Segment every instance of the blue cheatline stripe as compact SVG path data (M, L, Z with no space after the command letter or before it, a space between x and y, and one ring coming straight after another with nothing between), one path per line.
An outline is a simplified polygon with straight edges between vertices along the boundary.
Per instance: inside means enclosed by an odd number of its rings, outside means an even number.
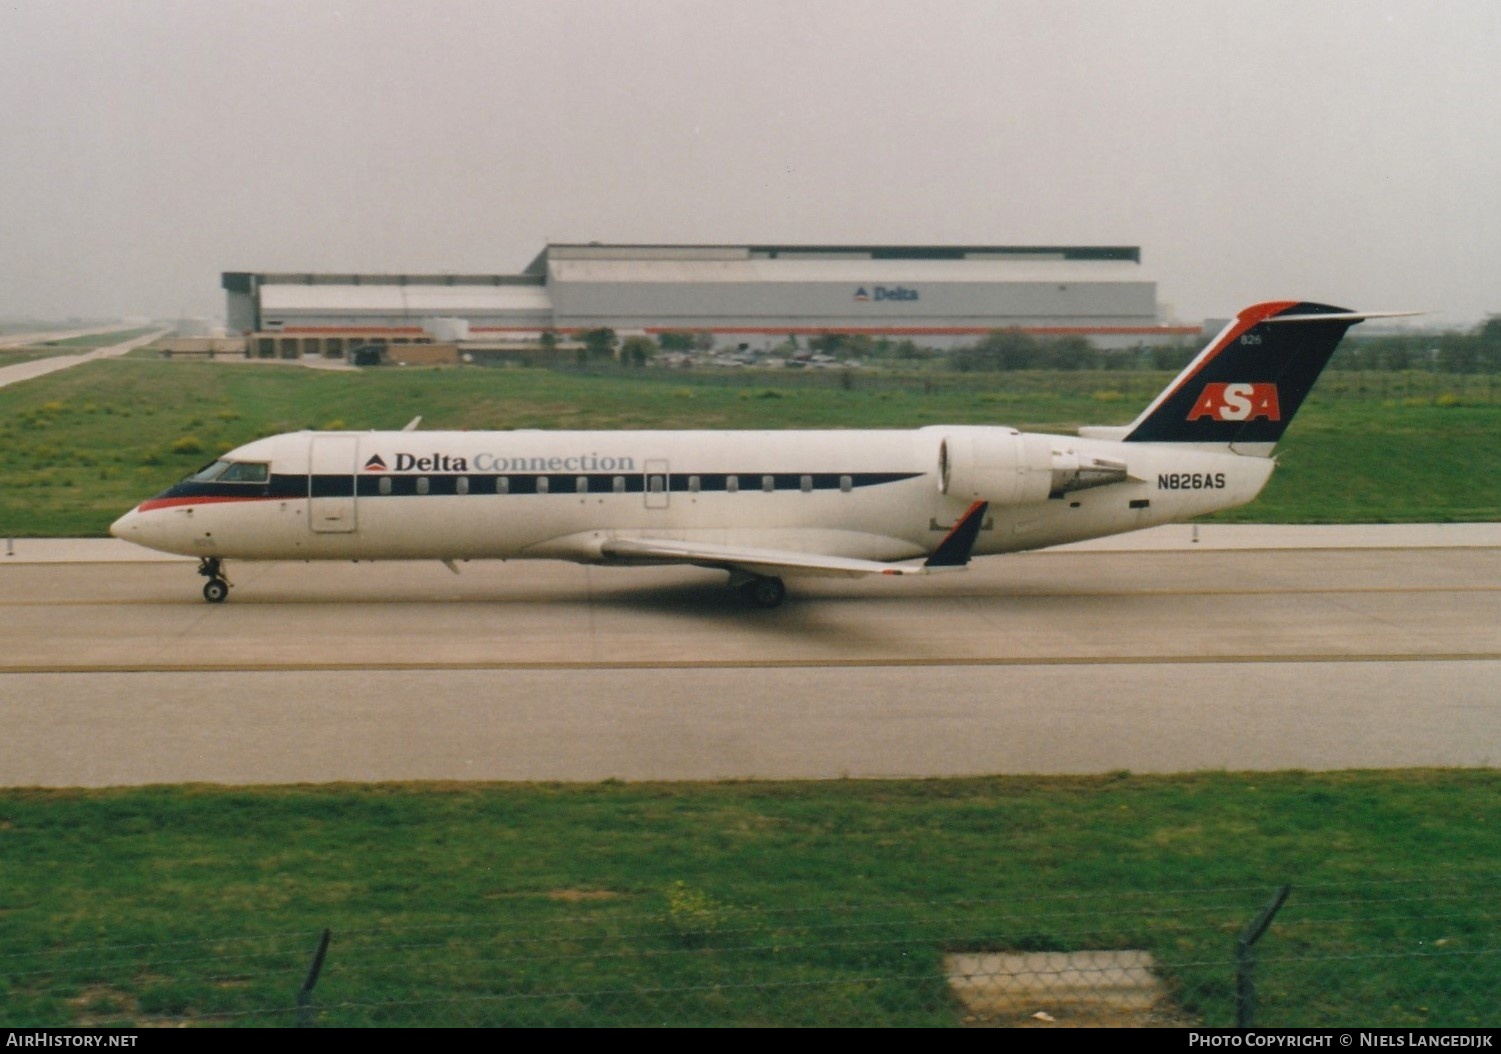
M458 474L382 473L299 475L275 474L264 484L183 481L157 496L161 498L241 498L298 499L308 497L373 497L418 495L418 479L427 479L428 495L459 496L459 480L466 480L467 495L577 494L581 477L589 494L644 493L651 475L637 471L629 473ZM769 475L774 491L801 491L805 475L811 491L839 491L846 476L853 490L919 478L919 472L771 473L753 471L741 473L669 474L666 488L673 494L690 494L690 478L698 479L697 493L727 493L730 479L737 479L740 493L757 493L765 490L764 481ZM381 480L390 481L389 493L381 493Z

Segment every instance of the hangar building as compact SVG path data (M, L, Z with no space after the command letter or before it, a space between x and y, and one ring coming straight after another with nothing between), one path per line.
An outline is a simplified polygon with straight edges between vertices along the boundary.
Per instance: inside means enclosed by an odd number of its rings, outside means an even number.
M763 349L793 336L854 332L940 347L970 341L994 329L1021 328L1042 335L1080 334L1103 344L1131 344L1198 334L1199 328L1161 325L1155 281L1142 273L1139 248L1115 246L608 245L551 243L518 275L424 275L225 272L229 330L277 342L280 352L340 354L347 340L534 340L547 330L563 334L609 326L621 334L708 330L719 344Z

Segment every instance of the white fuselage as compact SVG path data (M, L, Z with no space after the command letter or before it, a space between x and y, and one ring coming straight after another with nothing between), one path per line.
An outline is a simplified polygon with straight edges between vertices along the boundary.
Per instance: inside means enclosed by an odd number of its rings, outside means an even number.
M111 530L118 536L161 551L224 559L430 559L549 558L593 562L608 539L639 538L774 549L882 561L918 559L933 550L977 495L946 493L939 448L964 434L1017 433L973 426L933 426L914 430L848 431L553 431L290 433L259 440L225 455L227 460L270 466L267 481L178 486L128 512ZM1030 549L1173 522L1249 502L1264 487L1274 462L1185 444L1156 444L1049 435L1026 438L1055 459L1098 459L1125 467L1120 481L1044 496L1031 487L1026 501L979 493L990 506L973 551L978 555Z

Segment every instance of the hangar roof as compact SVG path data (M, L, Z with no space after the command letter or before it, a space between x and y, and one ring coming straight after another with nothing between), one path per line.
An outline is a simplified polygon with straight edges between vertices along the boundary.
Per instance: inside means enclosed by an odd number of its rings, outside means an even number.
M1140 263L1140 248L1135 246L859 245L722 245L565 243L548 245L525 269L526 274L544 274L549 260L571 259L690 260L786 260L790 259L893 260L923 261L992 259L1113 260Z
M783 258L774 259L757 258L733 260L695 259L551 259L548 265L551 282L735 283L904 282L1018 283L1041 282L1141 282L1149 280L1134 262L1120 260L1098 259L1048 261L1024 258L898 259L855 257Z
M266 284L260 287L261 309L266 313L292 313L301 312L358 314L364 312L386 314L399 313L416 316L488 315L519 312L531 313L551 311L551 303L547 290L539 285L458 285L452 286L379 284L340 285Z

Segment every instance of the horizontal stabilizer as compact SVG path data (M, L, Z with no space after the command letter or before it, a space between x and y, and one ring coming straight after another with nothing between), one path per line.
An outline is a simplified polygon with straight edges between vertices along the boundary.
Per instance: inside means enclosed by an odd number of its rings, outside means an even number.
M1356 322L1376 318L1412 317L1426 313L1421 311L1378 311L1366 312L1352 311L1346 312L1334 311L1320 314L1287 314L1274 316L1263 320L1267 324L1316 321L1321 322L1343 321Z

